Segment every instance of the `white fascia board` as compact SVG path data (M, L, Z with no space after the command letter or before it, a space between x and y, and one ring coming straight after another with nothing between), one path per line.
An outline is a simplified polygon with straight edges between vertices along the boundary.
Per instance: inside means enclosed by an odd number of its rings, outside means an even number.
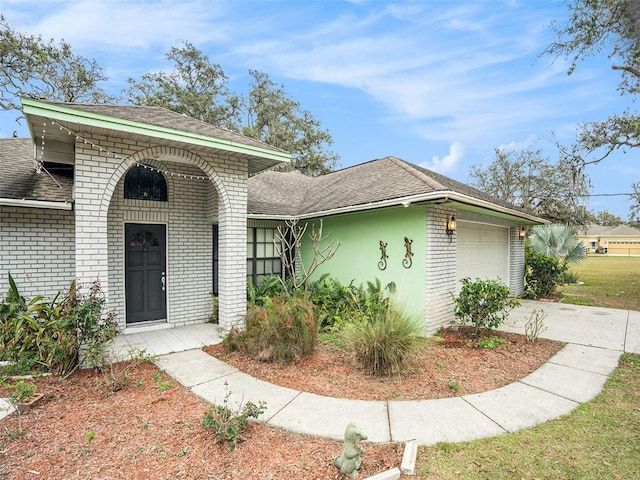
M67 210L69 211L73 209L73 205L71 202L61 201L47 201L23 199L0 198L0 206L23 207L46 209Z
M300 219L300 217L293 215L279 215L257 214L247 214L247 219L256 220L276 220L280 221L295 220Z
M307 219L339 214L370 210L394 206L403 206L407 207L412 204L441 201L444 202L450 201L463 203L502 213L538 224L550 222L532 215L521 212L486 201L481 200L451 191L439 191L424 194L420 194L392 199L383 201L342 207L300 215L298 218L303 219Z

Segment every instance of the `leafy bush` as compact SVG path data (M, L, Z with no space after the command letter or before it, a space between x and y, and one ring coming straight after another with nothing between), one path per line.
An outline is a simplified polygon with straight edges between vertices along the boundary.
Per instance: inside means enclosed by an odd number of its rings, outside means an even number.
M3 385L4 389L11 391L9 399L13 404L23 403L28 401L37 393L37 385L31 381L25 382L25 379L20 379L13 384ZM0 380L0 384L4 384L6 377L2 377Z
M409 317L390 306L388 309L374 317L364 318L346 324L342 330L342 334L346 347L350 352L356 364L370 374L376 376L400 373L406 361L423 343L423 328L419 321Z
M289 292L284 287L282 282L276 275L271 274L266 276L261 276L257 286L250 281L247 282L247 300L249 304L262 305L270 303L271 299L289 297Z
M393 281L383 287L381 281L376 277L374 282L368 281L363 285L358 288L353 287L350 289L351 299L352 315L355 311L356 319L360 314L369 319L376 319L387 314L388 311L391 307L391 296L396 290L396 285Z
M527 243L525 247L525 266L524 287L525 285L524 297L534 299L551 295L560 281L562 276L568 269L567 264L555 258L536 251Z
M202 426L207 430L213 430L216 444L228 443L230 449L234 450L238 442L242 440L241 434L247 426L249 418L258 418L266 409L266 402L261 402L257 405L251 402L247 402L238 411L233 411L228 405L230 393L225 382L226 393L222 405L215 405L210 409L205 412L205 416L202 422Z
M293 297L288 299L280 298L274 298L266 305L249 305L246 317L245 332L231 331L223 345L229 350L238 349L262 361L278 361L283 362L296 361L314 351L316 345L318 329L316 317L312 303L307 298Z
M575 272L567 269L567 270L563 272L561 276L560 275L559 283L564 284L575 284L578 282L579 278L578 274Z
M508 318L508 309L518 306L519 302L514 299L509 299L509 288L500 281L490 279L486 280L478 279L472 282L470 278L461 279L463 285L458 297L454 297L455 305L454 314L464 323L470 323L474 328L474 335L478 335L481 329L492 329L497 327Z
M352 284L345 286L328 274L323 274L319 279L310 283L309 288L309 298L316 308L321 331L330 331L344 324L349 313L352 309L351 294Z
M79 292L74 282L65 296L60 300L60 293L50 301L45 301L40 295L27 302L20 294L13 278L9 275L9 290L0 304L0 359L14 362L16 371L26 372L36 368L45 369L60 374L66 374L73 370L83 358L89 366L98 367L104 366L106 342L114 338L118 332L113 313L104 311L104 300L98 281L93 283L86 294Z
M371 318L376 317L389 308L391 301L390 295L395 292L395 283L391 282L383 287L381 282L377 277L374 282L368 281L356 287L352 280L350 284L345 286L328 274L324 274L317 280L311 283L309 287L309 294L318 314L321 331L330 331L339 329L348 322L365 318Z

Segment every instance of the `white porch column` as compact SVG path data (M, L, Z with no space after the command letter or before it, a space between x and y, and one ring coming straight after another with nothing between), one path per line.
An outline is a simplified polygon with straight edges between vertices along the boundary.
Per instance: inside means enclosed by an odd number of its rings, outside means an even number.
M78 144L76 157L74 190L75 228L75 253L76 277L79 287L86 287L98 278L108 304L109 281L108 265L107 218L106 209L102 208L105 190L113 170L113 165L109 165L104 159L89 150L82 151Z
M246 217L247 205L247 184L245 178L238 178L226 177L225 182L226 191L229 196L219 208L219 323L222 330L227 332L233 328L243 329L245 325L246 305L246 282L247 268L246 263L247 221Z

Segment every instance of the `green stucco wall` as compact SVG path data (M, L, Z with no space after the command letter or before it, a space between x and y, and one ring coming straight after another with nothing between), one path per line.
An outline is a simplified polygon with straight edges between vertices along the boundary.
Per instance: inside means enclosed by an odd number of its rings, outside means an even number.
M423 320L425 316L425 285L426 215L424 206L395 207L371 211L332 216L323 219L323 235L329 235L325 245L333 238L340 240L341 245L334 257L319 267L312 278L316 279L324 273L328 273L345 285L354 280L356 285L379 278L384 286L393 281L397 284L396 304L404 308L405 312ZM411 268L404 268L402 262L406 252L404 241L405 236L413 240L411 247L413 255ZM309 265L312 259L312 250L307 233L303 242L302 257L305 265ZM381 270L377 267L381 257L380 240L387 242L387 266L385 270ZM317 232L318 221L314 221L315 227ZM312 232L310 224L306 233Z

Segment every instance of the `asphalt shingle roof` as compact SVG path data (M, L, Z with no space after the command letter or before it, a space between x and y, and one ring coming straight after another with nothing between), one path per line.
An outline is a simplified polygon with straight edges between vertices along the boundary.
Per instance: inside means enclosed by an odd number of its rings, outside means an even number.
M386 157L313 178L294 172L278 172L270 171L248 178L248 213L275 216L296 216L335 209L369 204L433 192L454 192L517 210L519 209L453 179L393 157ZM72 201L73 180L69 176L59 175L52 171L50 176L46 172L36 173L32 139L8 138L0 140L0 198L58 201Z
M249 178L249 187L248 214L277 214L284 202L290 215L303 215L340 208L363 205L411 196L436 192L453 192L492 203L518 211L522 210L492 196L445 176L394 157L390 156L340 170L314 178L307 178L298 174L267 172Z
M587 226L580 232L585 236L640 236L640 230L624 224L616 226L605 226L592 224Z
M153 125L210 137L213 137L241 144L254 146L275 151L283 152L284 151L271 145L213 125L167 109L162 107L121 105L93 104L80 104L63 102L41 101L44 103L63 106L73 109L135 122Z
M47 201L72 201L72 195L73 179L68 175L61 175L52 170L49 175L46 171L36 172L33 141L29 138L5 138L0 140L0 198L19 199Z

